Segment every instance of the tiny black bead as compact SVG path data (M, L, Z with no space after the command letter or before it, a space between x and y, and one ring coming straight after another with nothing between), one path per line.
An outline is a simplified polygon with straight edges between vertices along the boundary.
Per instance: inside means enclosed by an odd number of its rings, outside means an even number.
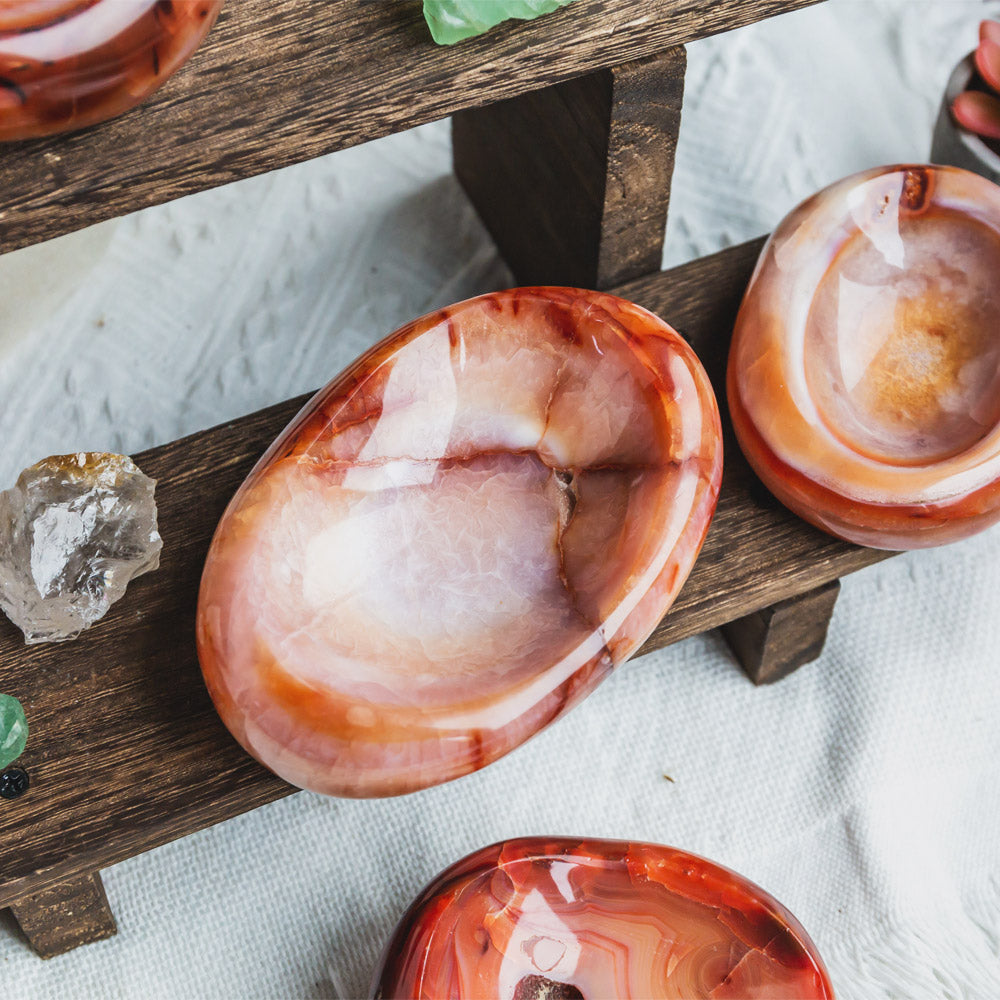
M25 793L29 786L29 774L20 767L12 767L0 774L0 797L7 799L14 799Z

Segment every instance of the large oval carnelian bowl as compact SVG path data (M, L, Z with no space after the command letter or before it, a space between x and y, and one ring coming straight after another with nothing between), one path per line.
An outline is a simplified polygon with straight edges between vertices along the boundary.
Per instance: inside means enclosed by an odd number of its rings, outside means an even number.
M651 1000L833 1000L833 990L816 948L794 916L771 896L738 874L695 855L655 844L534 837L497 844L470 855L434 879L403 917L385 953L372 993L377 1000Z
M804 519L847 541L885 549L920 548L963 538L1000 520L1000 188L978 175L951 168L896 166L872 170L839 182L801 205L779 226L766 245L740 311L729 356L727 395L734 429L748 461L775 496Z
M205 679L223 721L249 753L295 785L331 794L374 797L408 792L472 772L505 754L577 703L645 640L672 603L696 559L716 503L721 473L720 427L716 402L706 375L686 342L656 316L624 300L594 292L542 287L495 293L452 306L411 323L380 343L321 391L269 450L236 495L219 524L203 573L197 620L198 649Z
M33 138L86 127L126 112L154 92L189 58L213 26L223 0L0 0L0 141Z

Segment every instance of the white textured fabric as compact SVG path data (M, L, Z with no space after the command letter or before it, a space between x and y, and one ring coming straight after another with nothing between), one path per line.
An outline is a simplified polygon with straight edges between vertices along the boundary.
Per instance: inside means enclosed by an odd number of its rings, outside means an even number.
M821 949L841 998L998 998L1000 986L1000 529L947 549L902 556L846 579L823 658L772 689L753 689L715 635L698 637L625 667L571 715L498 764L450 785L394 801L356 802L300 794L110 869L104 877L120 935L43 964L27 949L8 914L0 916L0 991L6 998L360 997L391 926L426 881L461 855L502 837L551 833L655 840L702 853L758 881L797 913ZM442 123L160 208L0 260L0 484L43 455L80 449L136 451L312 388L375 340L424 310L508 283L495 251L450 175L447 125ZM1000 2L832 0L824 5L693 45L666 256L673 264L765 232L804 196L836 177L877 163L926 158L936 105L951 65L972 46L979 17L1000 13Z

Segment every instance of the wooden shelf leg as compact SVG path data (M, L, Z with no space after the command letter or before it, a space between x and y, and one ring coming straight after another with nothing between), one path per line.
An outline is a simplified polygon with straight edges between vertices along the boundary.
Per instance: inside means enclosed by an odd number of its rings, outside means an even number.
M95 872L73 879L19 900L11 905L12 912L31 945L41 958L51 958L69 951L81 945L111 937L117 933L117 926L99 873Z
M834 581L722 626L722 633L751 680L758 685L775 682L785 677L800 667L816 659L822 651L840 587L839 581Z
M686 53L681 47L489 106L457 113L453 119L454 170L520 285L549 284L606 289L660 269L671 181L682 108Z

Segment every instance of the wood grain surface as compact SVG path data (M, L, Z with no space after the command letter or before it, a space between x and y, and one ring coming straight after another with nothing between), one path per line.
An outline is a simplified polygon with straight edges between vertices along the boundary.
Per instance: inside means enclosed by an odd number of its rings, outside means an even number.
M722 634L752 681L758 685L774 683L819 657L824 647L829 626L840 589L840 580L833 580L814 589L790 598L723 625Z
M94 628L73 643L26 647L15 627L0 615L0 677L4 691L22 700L32 730L27 749L20 762L31 774L31 788L21 799L0 802L0 905L109 865L290 793L294 790L248 757L220 724L202 683L193 640L198 581L210 538L228 500L263 451L306 400L302 397L136 456L139 467L159 481L157 495L164 546L160 570L134 581L124 599ZM673 609L643 649L647 651L741 617L884 558L887 553L858 548L825 536L782 508L760 486L730 438L726 441L726 469L718 512L700 558ZM616 291L660 313L692 341L720 390L731 326L761 243L755 242L630 284Z
M605 289L660 270L671 183L683 100L686 52L682 46L655 55L480 108L457 112L453 119L454 171L520 285L549 284Z
M52 958L85 944L108 938L117 934L117 927L99 872L82 875L17 900L12 907L13 915L36 952L41 958Z
M819 0L577 0L571 6L533 22L511 22L453 47L437 47L431 40L416 0L229 0L211 36L189 63L143 106L111 122L69 136L11 144L0 149L0 252L6 252L151 205L288 165L444 117L461 108L478 106L646 56L686 41L811 4Z

